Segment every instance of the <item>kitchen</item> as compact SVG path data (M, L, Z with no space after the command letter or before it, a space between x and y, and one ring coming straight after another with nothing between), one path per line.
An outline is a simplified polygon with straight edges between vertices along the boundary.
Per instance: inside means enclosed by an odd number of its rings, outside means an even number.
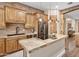
M20 51L22 51L22 57L58 57L62 56L68 51L66 51L68 48L68 44L67 40L68 36L69 35L65 34L65 25L64 14L60 11L58 10L58 6L56 6L56 9L52 9L52 3L48 2L50 3L45 4L45 3L40 3L42 2L37 3L27 2L0 2L0 56L5 57L7 57L9 55L10 58L10 55L16 53ZM46 13L45 11L41 9L41 8L46 5L48 5L47 6L47 8L50 10L46 10ZM37 5L30 6L33 4L39 4L38 7L39 8L32 7ZM45 53L46 50L47 51L46 54L42 54ZM11 57L15 57L15 56L11 55L13 56ZM60 4L62 3L57 3ZM17 57L19 56L16 56L16 58Z

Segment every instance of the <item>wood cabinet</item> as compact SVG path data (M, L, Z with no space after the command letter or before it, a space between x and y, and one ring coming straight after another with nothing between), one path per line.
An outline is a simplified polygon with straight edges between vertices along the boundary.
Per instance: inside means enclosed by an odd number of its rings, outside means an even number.
M0 39L0 56L5 54L5 39L1 38Z
M20 36L19 35L15 36L12 36L7 38L6 41L6 53L9 53L22 49L21 45L19 44L19 40L26 39L26 36L24 35Z
M6 5L5 9L6 21L8 23L25 23L25 11L20 10L12 7L7 7Z
M17 38L15 37L10 37L6 39L6 53L8 53L13 52L17 50Z
M26 14L26 19L25 28L30 28L34 27L36 29L34 30L38 32L38 21L41 15L43 19L43 20L47 22L48 22L48 16L44 14L38 14L40 13L34 15L30 14Z
M4 18L4 9L0 9L0 29L5 29L6 28Z
M30 28L34 27L34 25L35 15L30 14L26 14L26 17L25 28Z
M26 38L26 36L24 35L22 36L20 36L18 37L17 46L18 44L17 48L18 50L23 49L21 45L19 44L19 40L27 39Z
M25 12L21 10L16 10L16 22L21 23L25 23Z

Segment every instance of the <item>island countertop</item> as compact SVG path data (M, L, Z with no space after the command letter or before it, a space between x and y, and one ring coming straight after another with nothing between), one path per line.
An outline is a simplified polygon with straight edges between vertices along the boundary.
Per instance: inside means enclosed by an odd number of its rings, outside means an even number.
M28 51L30 52L39 48L44 47L52 43L56 43L55 42L64 38L67 38L67 35L57 35L57 39L51 39L51 38L44 40L37 38L31 38L27 40L20 40L19 42L23 47L24 48Z

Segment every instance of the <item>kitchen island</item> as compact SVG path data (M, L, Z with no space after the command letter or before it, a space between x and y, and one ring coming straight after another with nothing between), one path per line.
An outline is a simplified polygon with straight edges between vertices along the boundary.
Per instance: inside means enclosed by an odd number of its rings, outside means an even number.
M65 54L65 40L67 37L67 35L57 35L57 39L53 39L51 38L44 40L37 38L31 38L27 40L20 40L19 42L22 46L24 48L23 52L23 56L26 57L54 57L61 56L64 52Z

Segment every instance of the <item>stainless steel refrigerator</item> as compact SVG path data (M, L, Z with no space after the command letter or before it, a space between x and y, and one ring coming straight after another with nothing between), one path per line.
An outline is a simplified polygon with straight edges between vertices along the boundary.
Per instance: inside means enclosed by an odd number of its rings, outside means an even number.
M38 21L38 38L43 39L43 40L48 39L48 23L44 21Z

